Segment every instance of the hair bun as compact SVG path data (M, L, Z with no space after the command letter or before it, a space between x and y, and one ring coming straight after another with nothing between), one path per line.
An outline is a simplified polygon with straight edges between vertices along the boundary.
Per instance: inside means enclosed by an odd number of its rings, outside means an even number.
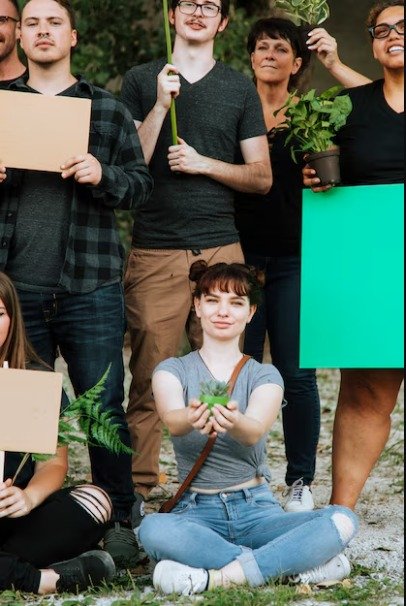
M206 261L202 260L198 260L193 263L190 268L189 276L189 280L193 282L198 282L208 269L208 265Z

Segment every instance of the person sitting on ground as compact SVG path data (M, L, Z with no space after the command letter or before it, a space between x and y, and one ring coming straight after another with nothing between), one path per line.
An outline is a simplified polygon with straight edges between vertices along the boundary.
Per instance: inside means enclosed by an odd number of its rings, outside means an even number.
M95 548L104 535L107 523L111 517L112 507L108 495L100 488L90 485L61 489L68 470L67 447L59 447L55 456L45 461L35 463L30 459L24 466L14 483L13 479L22 461L22 454L5 452L5 482L0 482L0 591L10 589L41 594L82 590L111 579L115 573L114 562L109 554ZM35 354L26 337L21 311L14 286L7 276L0 272L0 368L7 362L10 368L48 370ZM66 397L63 393L62 406ZM5 404L2 398L0 405Z
M190 486L170 513L158 513L146 516L140 527L139 537L148 555L158 562L153 575L154 588L166 594L176 593L186 595L199 593L221 586L248 584L255 587L283 576L297 582L315 582L342 579L350 573L350 564L342 552L357 532L358 522L356 515L350 509L330 506L320 510L296 513L286 513L268 487L270 478L265 449L268 434L278 415L283 399L283 381L276 367L249 359L237 377L231 401L226 407L215 405L211 412L200 400L201 383L214 380L227 381L243 356L239 347L240 338L254 314L259 301L261 289L256 270L245 265L219 263L208 268L205 262L199 261L191 266L190 280L196 282L194 297L195 310L202 323L203 347L181 358L171 358L158 365L154 373L152 383L159 414L172 436L181 482L187 477L204 446L208 436L217 437L214 447Z

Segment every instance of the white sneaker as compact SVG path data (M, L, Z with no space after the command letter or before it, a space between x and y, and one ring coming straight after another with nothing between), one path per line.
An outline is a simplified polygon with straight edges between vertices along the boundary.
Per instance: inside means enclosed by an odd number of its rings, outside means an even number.
M323 565L290 578L290 582L305 584L318 584L330 581L339 581L349 576L350 575L351 567L349 560L344 554L339 554Z
M309 486L303 484L303 480L299 479L291 486L287 490L283 495L287 497L284 506L285 512L305 512L314 510L315 506L311 490Z
M153 575L153 582L154 588L164 594L169 595L175 593L179 595L187 596L202 593L207 589L208 581L208 571L202 569L194 568L169 560L162 560L156 565Z

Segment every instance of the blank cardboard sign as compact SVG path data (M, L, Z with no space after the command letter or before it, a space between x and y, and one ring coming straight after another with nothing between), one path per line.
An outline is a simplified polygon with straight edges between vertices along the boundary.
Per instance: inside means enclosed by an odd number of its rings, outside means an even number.
M58 96L48 96L40 94L9 91L0 91L0 163L9 168L14 168L53 172L61 172L60 165L73 156L83 155L88 152L91 107L91 100L87 99Z
M58 428L62 389L62 373L8 369L0 369L0 451L28 453L55 454L57 448Z

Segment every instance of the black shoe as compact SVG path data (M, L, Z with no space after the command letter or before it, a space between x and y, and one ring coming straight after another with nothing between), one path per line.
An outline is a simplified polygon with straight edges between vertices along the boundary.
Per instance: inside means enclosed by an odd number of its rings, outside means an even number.
M137 564L139 559L139 547L133 530L129 524L116 522L115 521L105 533L103 545L106 552L107 551L113 559L118 569L134 568Z
M95 550L84 553L73 559L53 564L48 567L58 573L60 577L56 585L57 593L77 593L90 587L94 587L100 585L105 581L109 581L115 576L116 570L114 562L111 556L107 553L101 550Z
M135 501L132 508L131 518L132 528L136 529L139 527L145 516L145 500L143 496L139 493L135 492L134 494L135 498Z

